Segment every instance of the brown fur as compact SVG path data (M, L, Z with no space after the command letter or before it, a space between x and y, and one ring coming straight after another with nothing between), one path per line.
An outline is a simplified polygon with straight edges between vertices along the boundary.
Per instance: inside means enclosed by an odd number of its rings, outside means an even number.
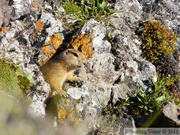
M45 81L50 84L51 88L51 92L50 97L51 97L56 94L61 94L59 95L67 96L66 92L63 90L63 86L64 82L68 80L71 81L78 81L79 79L78 77L74 75L74 71L78 69L86 60L86 58L84 54L80 52L73 49L67 49L56 56L49 61L44 65L40 67L40 69L43 74Z

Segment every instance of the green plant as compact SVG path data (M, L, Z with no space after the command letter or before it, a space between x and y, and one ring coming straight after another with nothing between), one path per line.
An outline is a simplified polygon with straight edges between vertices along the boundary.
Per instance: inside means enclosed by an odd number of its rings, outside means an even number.
M67 1L62 4L64 5L62 5L65 10L67 14L77 14L77 13L82 11L82 7L79 6L72 1Z
M146 115L153 112L155 109L155 105L153 104L155 99L153 95L155 93L149 93L146 91L144 91L140 89L138 92L137 97L137 99L139 103L138 102L139 106L138 104L139 109L143 110L143 113Z
M155 88L154 91L150 92L140 90L138 93L137 97L140 104L139 108L140 107L142 109L144 108L146 113L150 112L150 113L156 110L158 110L163 106L161 105L165 102L174 102L175 99L174 98L172 94L169 90L169 87L174 84L174 81L178 78L163 77L165 78L161 78L156 82L154 84Z
M83 10L85 15L87 15L87 17L92 17L96 19L99 19L103 17L101 16L107 16L113 13L112 10L110 10L108 6L108 2L104 0L82 0L81 3L82 6L83 4Z
M139 90L136 97L128 99L130 104L128 107L130 114L135 117L151 114L153 112L157 110L160 110L163 104L163 103L168 102L172 102L176 104L180 104L179 99L173 96L173 93L169 91L169 89L179 77L178 76L174 78L168 77L158 78L160 79L156 82L154 82L154 90L150 91L146 91L139 89Z
M88 20L91 18L93 18L97 20L97 21L101 21L106 18L113 13L113 9L112 11L108 6L108 2L104 0L80 0L82 1L78 3L73 0L69 0L65 2L64 1L63 5L62 5L65 10L67 14L72 15L71 18L77 20L76 24L80 27Z
M138 32L140 32L142 40L142 56L146 59L152 62L152 63L160 57L162 56L166 56L172 54L173 52L176 48L176 43L177 39L176 35L172 30L168 29L164 26L158 21L154 20L149 20L142 23L142 24L141 30L140 28Z

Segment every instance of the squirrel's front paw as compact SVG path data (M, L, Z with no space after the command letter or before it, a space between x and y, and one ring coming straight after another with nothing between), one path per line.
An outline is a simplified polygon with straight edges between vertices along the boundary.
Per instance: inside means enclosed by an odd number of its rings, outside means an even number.
M66 91L62 90L59 90L58 93L59 95L64 97L68 97L68 93L67 95Z
M51 92L50 97L52 97L58 94L63 97L68 97L68 93L67 95L66 91L62 90L57 90L59 91L55 91Z

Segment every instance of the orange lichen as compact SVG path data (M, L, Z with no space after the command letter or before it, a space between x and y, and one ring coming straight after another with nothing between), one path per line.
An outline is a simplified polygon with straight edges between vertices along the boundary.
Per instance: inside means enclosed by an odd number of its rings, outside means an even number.
M59 108L61 109L58 109L59 123L62 124L67 123L67 122L72 125L77 125L79 120L78 119L76 116L76 114L77 116L76 111L72 110L70 110Z
M132 73L132 75L136 75L138 73L134 71L130 73Z
M87 33L83 35L79 35L74 38L70 43L70 46L74 48L75 50L79 50L80 51L86 55L86 57L91 58L93 55L93 47L92 40L94 37L95 36L91 33Z
M33 8L37 8L38 6L38 4L34 3L32 3L31 6Z
M62 101L58 103L58 120L60 124L69 123L67 124L73 125L77 125L79 120L78 117L78 112L75 106L72 106L73 103L70 103L69 100L65 99L62 99L61 97L60 101Z
M0 32L6 33L7 32L7 28L0 27Z
M53 44L55 49L58 49L60 45L61 45L63 40L61 35L59 34L54 34L51 36L51 40L50 40Z
M36 22L36 31L40 31L43 30L45 25L42 21L38 20Z
M69 113L64 109L60 109L58 110L59 118L59 122L62 124L64 120Z
M39 60L39 64L42 65L46 63L56 52L58 48L59 48L63 41L63 39L61 35L62 34L53 34L48 42L42 47L42 51L44 56L48 57L48 59L44 60L42 59L44 58L40 58Z

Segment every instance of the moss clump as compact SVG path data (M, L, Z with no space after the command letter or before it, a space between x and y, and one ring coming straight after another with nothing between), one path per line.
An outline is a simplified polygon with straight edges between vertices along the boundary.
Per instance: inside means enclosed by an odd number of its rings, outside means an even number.
M68 2L63 3L63 5L62 5L65 10L67 14L75 14L81 11L82 11L82 7L81 7L74 3L70 1L66 1Z
M23 69L22 69L19 67L12 64L12 62L2 59L0 59L0 90L1 90L17 98L18 99L22 99L27 91L28 90L29 90L32 85L34 82L34 81L31 74L29 73L24 73Z
M139 31L141 35L142 41L142 54L144 58L152 62L153 64L155 60L156 60L162 56L163 57L172 54L173 52L176 48L176 43L177 39L176 35L172 30L168 29L164 26L158 21L154 20L149 20L147 21L142 23L143 29L142 29Z
M18 79L15 69L12 65L8 63L3 60L0 60L0 90L2 90L13 96L14 96L20 99L23 97L23 92L18 84Z

